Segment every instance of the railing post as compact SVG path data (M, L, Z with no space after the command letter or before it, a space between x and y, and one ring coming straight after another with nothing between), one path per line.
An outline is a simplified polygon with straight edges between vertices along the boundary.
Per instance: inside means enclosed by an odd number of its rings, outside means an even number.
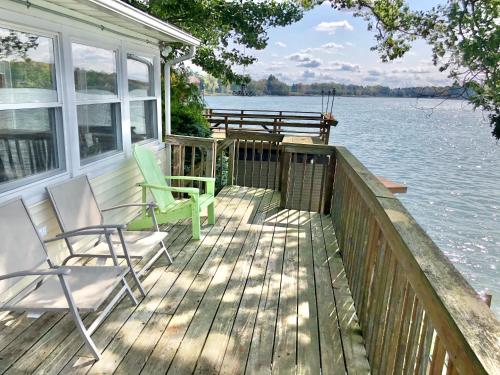
M234 138L232 144L229 148L228 172L228 178L227 176L228 181L228 185L233 185L234 181L234 166L236 153L235 150L235 142Z
M215 175L216 161L216 145L214 141L210 146L206 148L207 152L207 157L205 162L205 166L201 166L205 171L205 175L208 177L214 177Z
M324 203L322 209L322 214L329 214L331 211L332 200L333 194L333 190L335 174L336 162L336 158L333 152L330 156L329 161L327 165L327 172L325 184L326 184L324 198L325 196Z
M280 167L280 188L281 192L280 207L282 208L286 208L288 197L288 192L289 178L291 159L291 153L287 152L283 147L282 154L282 159Z

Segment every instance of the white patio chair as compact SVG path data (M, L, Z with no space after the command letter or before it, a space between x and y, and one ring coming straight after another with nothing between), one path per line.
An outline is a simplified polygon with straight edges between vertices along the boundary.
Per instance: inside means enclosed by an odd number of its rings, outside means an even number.
M114 266L65 266L55 267L49 258L45 245L32 220L22 199L17 199L0 205L0 294L6 295L7 301L0 306L0 310L23 312L36 316L46 312L70 312L79 332L95 359L100 359L100 353L90 337L121 297L125 291L133 303L137 303L124 277L129 271L129 267L119 265L112 248L107 248L114 262ZM97 311L114 292L119 284L123 285L88 329L83 324L80 313ZM116 230L112 228L101 228L85 231L90 235L103 235L109 238ZM72 236L68 234L51 240L59 240Z
M158 226L155 222L156 231L125 231L126 224L104 224L104 218L102 212L129 207L147 207L154 217L155 204L149 203L125 204L105 209L100 209L93 190L86 175L82 175L64 182L46 187L60 226L63 232L74 234L82 230L97 228L113 228L117 231L103 243L103 236L97 236L91 248L76 251L74 244L79 241L78 236L66 237L66 241L70 254L62 263L66 264L71 258L110 258L108 247L118 245L116 251L118 258L124 258L129 266L134 280L144 297L145 292L139 279L141 275L145 273L163 253L171 264L172 260L163 242L168 233L160 231ZM132 259L138 260L135 268L132 263Z

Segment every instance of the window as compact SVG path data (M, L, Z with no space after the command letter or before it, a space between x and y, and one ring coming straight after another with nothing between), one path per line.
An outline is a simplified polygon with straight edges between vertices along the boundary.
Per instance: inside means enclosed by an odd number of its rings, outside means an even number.
M128 89L130 100L131 141L134 143L149 139L157 139L157 104L154 89L154 67L152 59L131 54L127 54Z
M56 82L56 69L53 38L0 27L0 39L1 43L0 54L0 190L11 188L13 181L29 178L38 179L48 172L62 169L64 163L62 148L62 118L61 113L62 103L58 98L58 92Z
M80 158L82 165L95 160L100 155L106 153L122 150L120 111L120 100L118 96L116 51L110 50L74 43L72 45L74 77L77 105L77 112Z

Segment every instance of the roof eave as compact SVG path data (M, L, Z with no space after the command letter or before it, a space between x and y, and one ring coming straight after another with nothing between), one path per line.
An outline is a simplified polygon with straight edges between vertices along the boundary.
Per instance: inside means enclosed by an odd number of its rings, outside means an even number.
M182 43L195 46L200 45L200 40L186 32L172 25L158 19L130 5L118 0L87 0L90 2L98 6L103 7L124 17L126 17L136 22L138 22L159 32L164 34L170 38L167 39L175 39Z

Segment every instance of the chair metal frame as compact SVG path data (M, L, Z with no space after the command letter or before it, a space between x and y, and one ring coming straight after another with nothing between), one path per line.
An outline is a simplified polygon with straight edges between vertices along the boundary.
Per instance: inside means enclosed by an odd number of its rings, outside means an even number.
M85 344L89 349L96 360L100 359L101 355L95 344L91 338L91 336L107 316L112 309L121 299L125 292L135 306L138 303L125 279L124 275L120 276L122 287L101 312L100 314L87 329L83 323L66 277L71 273L71 269L55 266L49 258L45 243L63 239L63 237L53 238L48 241L44 241L41 237L36 227L24 201L22 198L16 198L1 204L4 206L16 200L20 200L45 254L45 259L40 265L46 262L48 267L47 269L37 269L25 270L11 273L0 276L0 281L15 278L19 278L29 276L40 276L30 283L14 296L4 303L4 305L14 304L19 301L41 285L44 281L44 276L57 276L61 285L64 295L68 304L68 309ZM94 235L97 234L103 235L109 239L115 228L96 228L89 231ZM25 311L37 314L53 311L61 311L59 310L51 310L50 306L42 311L35 309L26 309ZM110 245L109 250L114 265L118 267L118 260L113 248ZM127 266L127 273L131 269ZM2 306L0 310L5 310ZM86 266L78 266L84 268Z
M139 278L151 267L163 253L171 264L173 261L163 241L160 241L160 248L156 253L140 270L136 271L133 266L131 258L139 258L141 257L130 256L125 238L123 232L127 228L127 224L104 224L104 217L101 213L128 207L140 207L150 211L153 219L155 231L161 232L156 220L155 209L156 205L153 203L128 203L102 209L100 208L93 188L87 175L74 177L74 179L82 178L86 180L101 217L101 224L79 228L72 230L68 230L64 224L54 196L52 193L51 188L63 185L66 181L46 187L53 208L56 214L57 220L62 231L56 238L50 240L64 239L68 248L70 254L61 262L66 265L68 261L74 258L97 258L106 259L111 257L106 255L92 253L90 250L83 253L75 251L72 244L69 240L72 237L76 237L84 235L101 235L93 246L94 247L98 245L102 242L102 235L99 231L103 229L114 229L118 235L123 252L123 255L117 255L116 258L125 258L126 262L130 269L135 283L139 289L144 298L146 294ZM113 243L110 236L105 236L107 244L109 248L114 248Z

